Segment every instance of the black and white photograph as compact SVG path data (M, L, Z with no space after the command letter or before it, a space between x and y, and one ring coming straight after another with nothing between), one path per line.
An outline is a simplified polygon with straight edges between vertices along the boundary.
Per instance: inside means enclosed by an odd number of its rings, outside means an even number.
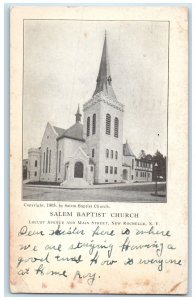
M24 36L23 97L23 200L74 200L132 202L166 202L167 148L167 116L169 100L169 21L99 21L77 20L35 20L28 19L23 21Z

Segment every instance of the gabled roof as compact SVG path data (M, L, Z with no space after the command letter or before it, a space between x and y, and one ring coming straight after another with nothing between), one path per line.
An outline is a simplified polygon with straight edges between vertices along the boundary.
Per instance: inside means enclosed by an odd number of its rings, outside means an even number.
M82 146L80 146L83 151L89 156L90 155L89 150L89 148L85 142Z
M75 124L66 130L64 130L64 131L57 139L65 138L69 138L77 140L85 142L83 141L85 141L83 137L83 125L81 123L77 122Z
M130 147L128 143L126 142L127 143L123 144L123 155L126 156L135 156Z
M82 146L79 147L85 152L88 157L89 155L89 163L90 165L94 165L95 164L92 158L90 157L89 148L85 142Z

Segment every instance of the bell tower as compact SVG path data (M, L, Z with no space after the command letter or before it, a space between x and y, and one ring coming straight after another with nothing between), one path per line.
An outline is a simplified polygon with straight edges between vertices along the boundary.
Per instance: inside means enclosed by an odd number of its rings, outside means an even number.
M84 137L91 153L91 157L95 164L95 183L107 183L122 182L122 160L123 138L122 136L123 132L123 116L124 106L117 99L112 86L112 78L110 68L106 32L105 34L103 47L96 84L95 90L91 99L83 105L84 117Z

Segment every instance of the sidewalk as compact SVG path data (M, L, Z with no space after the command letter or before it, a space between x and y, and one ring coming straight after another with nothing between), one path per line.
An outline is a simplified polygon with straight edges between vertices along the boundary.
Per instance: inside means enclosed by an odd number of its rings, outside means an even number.
M152 184L151 185L155 184L155 182L134 182L130 183L118 183L106 184L102 184L90 185L86 187L74 187L51 185L42 185L28 184L23 185L27 188L30 187L30 188L34 187L45 188L62 189L75 190L80 190L97 189L107 189L115 187L126 187L131 186L148 185ZM167 183L165 182L159 182L156 184L160 185L159 184Z

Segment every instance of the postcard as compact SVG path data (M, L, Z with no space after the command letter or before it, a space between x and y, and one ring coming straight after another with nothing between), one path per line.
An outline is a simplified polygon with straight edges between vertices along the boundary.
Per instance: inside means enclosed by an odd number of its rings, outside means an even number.
M106 7L64 7L46 7L13 7L10 11L10 152L10 288L12 293L119 294L186 294L188 285L188 9L184 7Z

